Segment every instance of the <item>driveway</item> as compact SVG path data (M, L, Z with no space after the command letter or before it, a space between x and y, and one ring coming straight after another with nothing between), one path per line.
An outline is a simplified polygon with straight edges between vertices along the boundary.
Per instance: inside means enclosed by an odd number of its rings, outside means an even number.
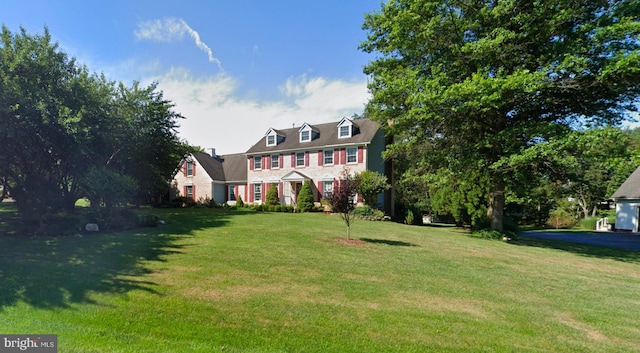
M593 232L589 233L581 232L571 232L535 231L526 231L518 234L522 236L569 242L607 247L623 249L636 251L640 251L640 234L636 233L599 232Z

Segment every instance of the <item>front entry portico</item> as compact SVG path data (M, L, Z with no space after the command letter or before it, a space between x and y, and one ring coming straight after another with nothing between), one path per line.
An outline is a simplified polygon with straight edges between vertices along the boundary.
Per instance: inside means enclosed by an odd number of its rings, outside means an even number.
M292 171L281 178L283 185L283 201L286 206L291 206L295 207L297 203L297 197L304 182L306 181L310 181L310 178L301 173L296 171Z

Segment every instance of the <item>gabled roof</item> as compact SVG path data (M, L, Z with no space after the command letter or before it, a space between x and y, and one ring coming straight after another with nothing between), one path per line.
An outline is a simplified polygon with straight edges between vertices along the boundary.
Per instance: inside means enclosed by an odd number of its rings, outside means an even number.
M611 197L613 199L640 199L640 167L638 167L625 181Z
M299 140L299 128L292 128L277 130L284 138L278 145L266 146L265 137L262 138L247 151L246 154L252 154L267 153L294 150L307 150L315 148L323 148L329 146L364 144L370 143L380 128L379 124L369 119L355 119L351 121L356 128L357 126L357 131L349 138L338 138L338 128L336 122L313 125L314 130L318 132L319 136L311 141L302 143Z
M230 182L246 182L247 178L247 158L243 152L239 154L231 154L222 156L223 161L222 165L224 170L225 181Z
M193 155L196 160L204 169L213 181L230 182L246 182L247 176L247 167L246 156L243 154L239 154L221 155L214 159L209 153L197 152L193 154Z

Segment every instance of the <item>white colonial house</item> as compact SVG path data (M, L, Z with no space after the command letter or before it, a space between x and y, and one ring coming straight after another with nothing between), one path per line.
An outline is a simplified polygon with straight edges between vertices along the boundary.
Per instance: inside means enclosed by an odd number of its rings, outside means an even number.
M348 167L349 173L358 173L368 169L385 174L385 165L382 155L385 145L385 136L378 124L368 119L352 119L344 118L338 122L313 125L306 123L298 128L278 129L270 128L262 138L246 152L247 160L247 180L249 191L248 203L264 203L266 192L272 183L277 186L281 204L295 206L300 189L305 181L310 183L316 201L320 200L327 193L332 191L344 169ZM380 195L379 204L384 205L384 195Z
M611 197L616 204L616 217L615 226L616 230L635 232L640 232L639 224L640 218L640 167L638 167L626 180Z
M260 204L265 201L267 191L273 183L277 186L280 201L282 205L295 206L298 194L304 182L308 182L313 192L315 201L319 202L327 193L332 192L346 167L352 175L369 169L384 174L389 171L382 156L385 146L385 134L377 123L369 119L354 119L344 118L338 122L318 124L306 123L299 127L283 129L269 128L264 136L245 153L226 156L218 156L199 153L187 156L181 163L173 182L174 190L172 197L185 196L197 200L202 197L212 199L219 204L225 198L231 205L240 194L245 203ZM391 213L391 201L388 193L379 195L378 204L384 207L387 213Z

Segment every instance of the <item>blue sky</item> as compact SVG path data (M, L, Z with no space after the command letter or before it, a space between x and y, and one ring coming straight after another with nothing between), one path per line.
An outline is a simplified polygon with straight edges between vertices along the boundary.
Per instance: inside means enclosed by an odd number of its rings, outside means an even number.
M103 72L111 79L130 84L135 80L148 84L156 80L166 97L176 104L175 109L188 119L180 121L179 135L193 144L206 148L216 148L219 154L244 152L270 128L285 128L304 123L322 123L361 113L368 98L363 68L373 57L358 50L358 46L367 36L361 28L364 14L381 9L381 0L265 1L126 1L122 0L97 2L79 1L10 0L3 1L0 21L14 33L22 25L30 34L41 33L45 25L64 52L76 58L93 72Z

